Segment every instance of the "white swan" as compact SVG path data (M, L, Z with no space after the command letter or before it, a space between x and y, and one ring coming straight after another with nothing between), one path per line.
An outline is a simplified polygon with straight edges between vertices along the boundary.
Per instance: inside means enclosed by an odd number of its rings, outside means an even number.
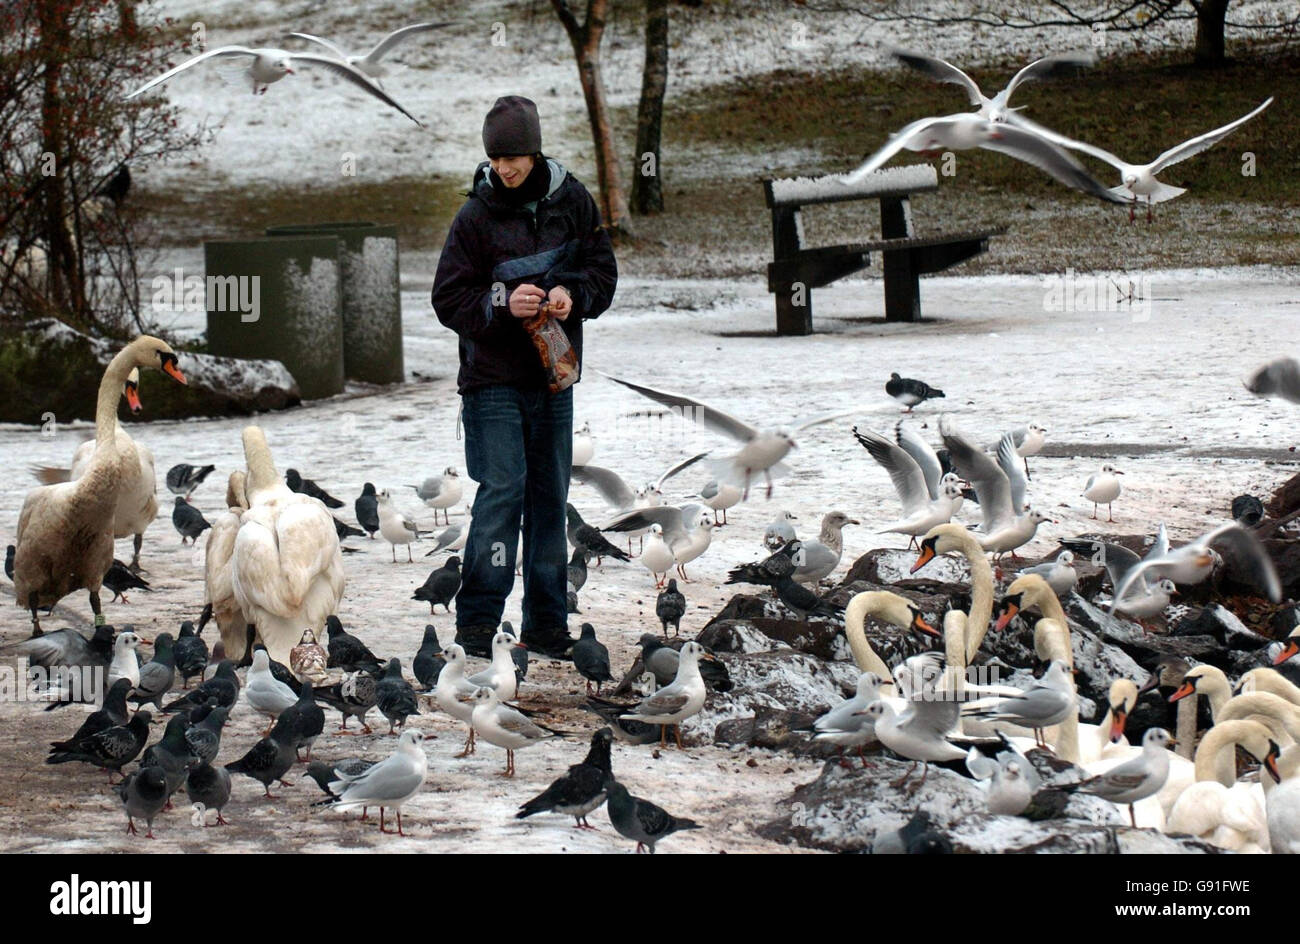
M210 619L214 618L228 658L238 661L243 659L247 643L246 627L248 622L234 594L231 562L236 538L244 514L248 508L246 493L246 473L240 469L230 473L226 498L227 510L214 517L206 540L204 561L205 583L205 605L197 628L200 634Z
M1280 782L1273 786L1270 770L1260 774L1266 798L1266 812L1270 845L1272 854L1300 854L1300 746L1292 746L1283 752L1277 763L1277 772Z
M251 425L242 431L247 473L246 487L249 509L244 513L235 541L232 559L232 584L235 600L275 660L287 664L290 650L298 642L305 627L315 630L323 625L326 617L335 614L344 589L342 555L331 515L319 500L291 491L278 475L262 429Z
M1225 785L1219 781L1219 755L1225 751L1231 753L1238 744L1268 768L1275 771L1279 748L1264 725L1250 719L1219 722L1205 734L1197 750L1195 766L1196 782L1187 787L1178 798L1168 816L1165 832L1189 834L1230 850L1244 852L1267 850L1268 839L1263 790L1260 784L1235 783Z
M967 558L970 566L972 594L970 612L966 614L963 629L966 641L966 665L972 660L988 630L990 618L992 614L994 581L991 568L978 541L962 525L950 523L933 527L923 538L917 560L910 570L914 574L941 553L960 552ZM951 611L959 615L951 618L958 619L961 611Z
M113 562L114 518L126 459L118 447L116 409L132 368L153 366L184 384L175 353L164 341L144 334L125 347L109 363L99 385L96 408L96 439L93 453L81 476L74 481L39 487L29 492L20 511L14 566L14 581L18 605L31 610L34 636L40 634L37 608L51 605L77 589L87 589L97 622L102 619L99 592L103 577Z
M1237 688L1241 693L1258 692L1269 692L1284 698L1293 704L1300 706L1300 686L1297 686L1273 668L1257 668L1245 673L1238 683Z
M924 620L919 608L900 595L887 591L866 591L854 595L845 607L845 633L856 664L860 671L874 673L881 681L880 690L883 695L895 696L897 689L891 670L873 649L866 636L865 625L867 616L876 616L896 626L938 636L938 632ZM896 709L902 711L901 705Z

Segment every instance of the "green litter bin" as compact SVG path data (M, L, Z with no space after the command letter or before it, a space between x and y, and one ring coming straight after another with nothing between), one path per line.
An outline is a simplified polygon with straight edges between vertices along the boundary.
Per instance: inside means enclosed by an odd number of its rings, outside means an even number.
M339 240L331 235L210 241L204 244L206 284L208 350L211 354L239 358L266 358L280 360L295 378L304 399L322 398L342 392L344 381L343 333L341 311ZM254 307L245 303L250 297L258 302ZM245 304L231 304L236 297Z
M279 238L308 235L333 235L339 239L344 361L344 371L347 378L375 384L401 383L404 379L399 264L396 226L361 222L334 222L328 223L274 226L267 229L267 235Z

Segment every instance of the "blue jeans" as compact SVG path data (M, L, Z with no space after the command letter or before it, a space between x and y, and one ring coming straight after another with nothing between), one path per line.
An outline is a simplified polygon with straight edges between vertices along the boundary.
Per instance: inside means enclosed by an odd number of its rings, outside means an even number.
M522 522L524 591L521 632L525 636L533 629L567 628L567 567L566 506L571 467L572 439L572 387L553 395L546 390L520 390L504 384L467 391L462 398L467 472L478 485L472 512L472 522L463 557L462 586L456 598L457 628L499 624L514 582L517 546Z

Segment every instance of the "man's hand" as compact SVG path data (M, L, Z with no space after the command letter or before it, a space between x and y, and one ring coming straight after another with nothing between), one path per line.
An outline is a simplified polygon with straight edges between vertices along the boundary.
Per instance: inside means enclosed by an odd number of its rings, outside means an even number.
M572 311L573 303L568 291L562 286L555 286L549 293L549 304L548 313L560 321L564 321Z
M508 307L512 316L523 319L533 317L537 314L542 302L546 297L546 293L537 286L530 284L521 284L512 293L509 298Z

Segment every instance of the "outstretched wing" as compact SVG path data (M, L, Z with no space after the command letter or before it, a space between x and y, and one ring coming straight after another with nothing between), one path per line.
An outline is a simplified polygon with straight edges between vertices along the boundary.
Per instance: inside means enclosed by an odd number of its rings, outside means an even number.
M685 395L659 390L596 371L611 380L666 406L681 409L684 417L717 432L743 443L747 442L759 434L757 429L717 409Z
M896 48L890 50L892 56L900 62L938 81L958 85L965 88L971 106L980 106L985 100L977 84L966 73L944 60L916 52Z
M347 63L338 60L315 55L295 53L291 55L291 62L318 67L332 72L403 114L422 128L423 124L361 72Z
M249 56L256 57L256 53L250 48L239 46L225 46L202 53L171 69L150 81L124 98L131 99L155 87L181 72L209 59L239 56Z

